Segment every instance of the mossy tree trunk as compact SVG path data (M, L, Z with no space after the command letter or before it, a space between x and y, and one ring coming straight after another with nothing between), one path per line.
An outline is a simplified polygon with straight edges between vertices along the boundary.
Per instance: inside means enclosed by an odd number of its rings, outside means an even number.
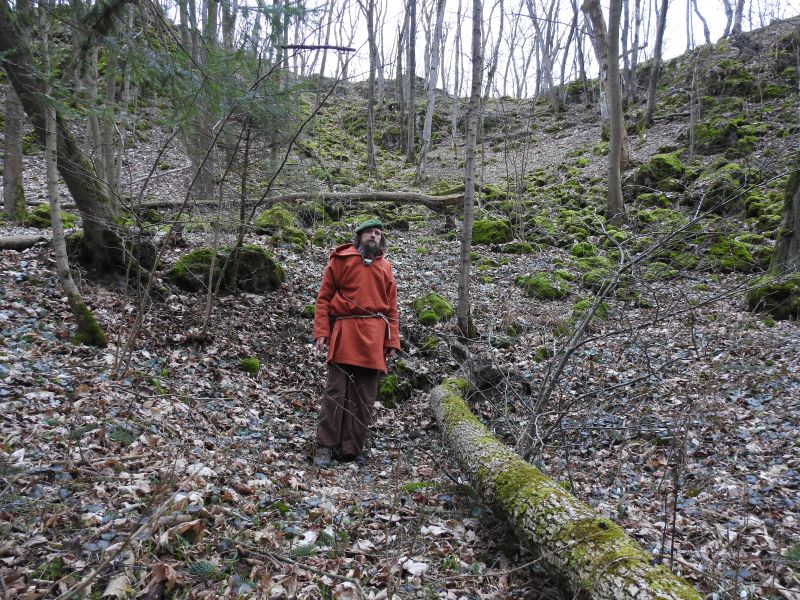
M785 191L784 203L779 235L770 264L770 272L775 275L786 275L800 272L800 165L798 165L790 178Z
M614 522L597 514L595 510L578 500L537 469L522 460L508 448L496 440L471 412L461 397L461 391L465 384L457 380L447 380L431 392L430 403L446 443L483 500L506 518L521 540L530 545L572 593L580 597L601 600L609 599L664 600L700 600L703 596L687 582L671 573L662 565L651 565L651 557Z
M109 197L94 172L93 165L82 152L76 139L56 110L55 124L57 167L81 214L86 244L99 271L110 271L125 264L123 244L117 230L119 208ZM14 13L11 9L7 0L0 0L0 62L32 123L35 131L43 144L45 140L48 103L41 83L36 74L41 71L34 65L29 46L25 41Z
M64 230L62 222L58 186L57 151L58 140L55 109L47 105L45 112L45 156L47 179L47 185L53 234L53 242L57 274L68 301L70 308L77 323L77 330L73 339L73 343L105 347L107 342L105 334L86 305L79 290L72 277L69 267ZM42 28L42 46L45 66L44 71L49 73L49 38L47 25ZM50 91L46 88L45 92L49 97Z

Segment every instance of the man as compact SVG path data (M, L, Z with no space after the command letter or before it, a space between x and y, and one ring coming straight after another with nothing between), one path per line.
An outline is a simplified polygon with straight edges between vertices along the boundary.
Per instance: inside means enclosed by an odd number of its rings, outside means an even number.
M322 351L327 344L328 371L316 435L315 466L329 467L334 452L340 453L343 458L362 462L364 445L377 393L379 372L387 373L386 359L400 349L397 302L397 288L391 265L384 255L387 245L382 223L374 218L361 223L356 229L353 243L339 246L331 252L317 299L313 334L317 351Z

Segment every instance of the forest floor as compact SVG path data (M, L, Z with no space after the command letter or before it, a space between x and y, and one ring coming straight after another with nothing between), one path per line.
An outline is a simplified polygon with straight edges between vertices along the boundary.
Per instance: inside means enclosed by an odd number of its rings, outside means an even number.
M302 255L278 246L274 252L289 274L283 288L269 295L224 296L216 305L207 336L201 335L206 296L177 294L144 307L144 322L128 364L123 351L139 308L133 298L83 280L82 288L112 341L104 350L70 344L71 316L59 289L49 245L24 252L4 252L0 258L0 336L0 434L3 440L0 575L8 597L54 595L83 579L107 557L115 557L91 583L96 594L121 585L151 598L172 587L193 598L227 594L262 597L355 597L359 585L367 597L515 598L556 597L533 556L519 549L511 533L479 502L441 445L423 388L393 410L377 405L366 465L340 463L322 472L309 465L324 364L311 345L311 321L300 314L313 300L328 250L310 247ZM795 322L770 323L742 309L736 276L710 281L705 295L721 298L684 315L675 309L675 282L658 291L665 303L655 308L616 307L566 374L557 397L588 396L568 417L559 440L545 449L536 464L621 525L657 557L712 595L797 598L800 587L785 554L800 542L800 410L800 330ZM555 322L571 309L569 301L542 303L525 296L513 283L515 276L546 265L554 255L513 255L473 291L479 330L501 332L512 322L526 325L513 349L485 348L496 372L536 382L546 366L533 357ZM441 236L444 223L433 219L390 234L405 338L418 339L431 332L416 324L410 301L432 289L455 300L458 244ZM528 425L528 415L505 396L517 388L500 385L472 398L472 409L508 439ZM407 368L435 384L448 375L470 374L446 349L450 325L435 328L445 347L428 355L412 342L401 357ZM253 379L238 364L245 356L259 357L263 368ZM648 376L640 358L663 364ZM620 394L614 387L647 375Z

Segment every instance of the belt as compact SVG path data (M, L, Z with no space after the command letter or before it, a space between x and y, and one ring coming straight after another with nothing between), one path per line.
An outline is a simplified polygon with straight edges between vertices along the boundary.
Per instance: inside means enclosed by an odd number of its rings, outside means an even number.
M391 341L391 330L389 318L384 314L380 312L376 312L378 313L373 313L361 315L353 315L333 316L334 320L355 319L381 318L385 322L387 326L387 339Z

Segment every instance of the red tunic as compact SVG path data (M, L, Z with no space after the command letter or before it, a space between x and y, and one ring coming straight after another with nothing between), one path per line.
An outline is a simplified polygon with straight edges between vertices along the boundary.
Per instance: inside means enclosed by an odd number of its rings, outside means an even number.
M366 265L358 250L351 244L345 244L334 249L324 273L321 287L317 298L313 338L325 337L329 339L327 362L354 365L387 372L385 353L386 348L400 349L397 302L397 289L390 262L381 255L377 256L370 265ZM347 318L354 316L364 316L367 318Z

